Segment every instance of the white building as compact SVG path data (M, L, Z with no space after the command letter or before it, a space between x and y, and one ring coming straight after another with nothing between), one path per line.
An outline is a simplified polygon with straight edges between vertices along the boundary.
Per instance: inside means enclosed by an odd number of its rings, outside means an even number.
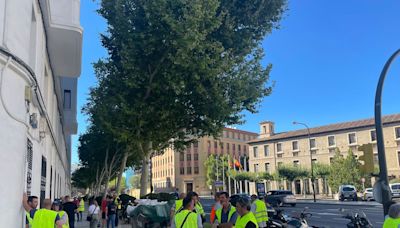
M21 202L24 191L42 198L56 198L70 193L71 145L71 135L77 132L76 109L77 80L81 71L82 37L82 29L80 25L80 0L0 0L0 184L0 194L1 198L0 215L1 227L24 227L25 218Z

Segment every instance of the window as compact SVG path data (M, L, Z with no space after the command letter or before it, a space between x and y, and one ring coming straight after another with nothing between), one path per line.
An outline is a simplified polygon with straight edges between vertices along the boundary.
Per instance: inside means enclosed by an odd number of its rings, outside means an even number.
M232 144L232 148L234 152L236 148L235 149L235 144Z
M400 139L400 127L396 127L395 130L395 137L396 139Z
M258 164L254 164L254 172L258 172Z
M263 126L263 132L265 135L266 131L267 133L266 126Z
M237 137L240 141L241 135L240 137L240 133L236 134L239 136Z
M214 141L214 148L217 148L218 146L218 145L217 141Z
M198 161L198 154L196 152L194 155L194 161Z
M283 164L283 162L278 162L277 164L278 168L282 166Z
M315 164L317 163L317 159L312 159L312 163Z
M196 148L198 147L198 142L194 142L193 144L195 149Z
M281 153L277 154L278 159L279 158L282 158L284 156L282 155L284 154Z
M270 163L265 163L265 172L269 172L270 170Z
M179 155L180 159L180 161L184 161L184 154L182 153L180 153L180 157Z
M298 141L293 141L292 144L292 150L295 151L299 150L298 143Z
M208 148L211 148L211 142L210 141L206 142L208 143Z
M267 157L269 156L269 147L270 146L266 145L264 147L264 156Z
M64 90L64 109L71 109L71 90Z
M400 151L397 151L398 157L398 161L400 167Z
M355 144L357 143L356 138L356 134L355 133L351 133L349 134L348 135L348 141L350 145Z
M331 147L336 145L335 138L335 136L328 136L328 146L330 146Z
M257 147L253 147L253 155L256 159L258 155L258 148Z
M310 139L310 148L312 149L316 149L316 139L314 138L312 139Z
M183 175L184 175L184 167L180 167L180 174Z
M187 161L191 161L191 154L187 154Z
M376 136L376 132L377 131L373 130L369 132L371 133L370 134L371 142L376 142L377 138Z
M192 167L188 166L190 167L187 167L187 174L192 174Z
M298 157L299 153L300 152L293 152L293 157Z
M222 142L220 142L220 148L223 149L224 147L224 143Z
M199 167L194 167L194 174L199 174Z
M230 150L230 144L228 143L226 145L228 153Z
M232 138L235 139L235 132L232 132Z
M276 147L277 145L277 152L282 152L282 144L281 143L277 143Z
M241 149L241 145L238 145L238 150L240 153Z
M300 161L297 160L293 161L293 165L294 167L298 167L299 166L299 162Z
M330 157L330 163L331 165L334 161L334 157Z

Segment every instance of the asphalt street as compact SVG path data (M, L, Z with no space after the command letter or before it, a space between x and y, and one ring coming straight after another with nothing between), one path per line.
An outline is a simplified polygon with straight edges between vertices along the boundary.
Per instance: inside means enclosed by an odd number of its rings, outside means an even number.
M312 216L308 221L309 225L328 228L331 227L345 227L349 220L342 217L348 212L358 212L360 211L365 213L367 217L372 223L374 227L382 227L383 221L383 210L381 205L375 202L350 202L328 201L320 201L316 203L308 201L300 201L300 199L295 207L287 206L283 207L284 211L289 215L301 212L306 207L310 208L306 211L311 212ZM207 215L207 220L209 220L209 215L213 203L213 199L202 199L201 201L203 205L205 211ZM343 208L346 212L340 212L339 209Z

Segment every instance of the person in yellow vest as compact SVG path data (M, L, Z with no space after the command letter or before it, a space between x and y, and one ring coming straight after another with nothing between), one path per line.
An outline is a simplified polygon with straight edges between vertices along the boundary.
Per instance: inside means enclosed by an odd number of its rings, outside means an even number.
M258 228L258 224L256 219L254 215L250 210L251 206L250 200L244 197L240 197L237 202L236 205L236 210L239 215L235 225L235 228Z
M62 206L61 202L57 201L54 201L52 206L52 210L56 211L57 212L59 217L60 217L61 225L62 223L62 228L70 228L69 224L69 220L68 215L63 209L62 211Z
M186 194L185 193L181 193L179 196L179 199L175 201L175 203L171 208L170 215L171 221L172 221L176 213L177 213L182 209L183 201L183 200L186 196Z
M171 228L203 228L202 222L200 217L198 213L193 212L194 208L194 203L195 203L191 196L187 196L182 200L182 204L183 208L177 213L176 214L171 225Z
M62 228L62 224L59 216L57 212L51 210L51 208L52 204L50 199L44 199L42 204L43 208L35 211L32 216L28 216L31 223L31 227L34 228L52 228L56 227L58 228ZM30 212L34 209L27 203L28 199L26 192L25 194L24 192L23 199L23 206L27 212Z
M32 222L31 216L32 217L34 213L37 209L36 209L38 205L38 197L36 196L29 196L27 201L28 205L32 208L31 211L26 211L26 228L29 228L31 226Z
M237 220L238 215L236 211L236 208L230 204L230 202L229 193L225 192L220 192L219 195L219 199L222 206L222 207L216 210L214 222L213 227L230 227L234 226Z
M259 228L267 228L268 216L267 208L265 202L259 199L258 199L257 195L254 195L254 193L251 197L252 204L251 205L251 211L254 215L256 218Z
M388 215L385 220L383 226L383 228L400 228L400 205L399 203L395 203L390 206L388 213Z
M83 213L85 210L85 203L83 199L84 198L79 197L78 199L79 203L78 212L79 214L78 221L82 221Z

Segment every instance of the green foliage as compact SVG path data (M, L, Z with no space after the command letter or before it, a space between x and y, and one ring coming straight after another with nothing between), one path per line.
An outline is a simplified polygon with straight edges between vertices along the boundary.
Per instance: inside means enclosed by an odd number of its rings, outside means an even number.
M116 189L117 183L117 178L113 178L115 179L112 179L109 183L110 188L114 190ZM126 189L126 177L124 176L122 176L121 189Z
M228 178L233 170L229 170L229 164L228 159L230 158L226 155L222 156L210 155L205 162L206 171L207 179L207 185L214 185L214 183L217 179L217 175L218 173L218 180L222 180L222 172L224 169L225 173L225 178Z
M330 187L331 187L333 192L337 192L340 185L347 184L355 185L357 189L361 189L361 177L360 164L356 158L351 150L348 151L348 155L344 159L341 155L339 150L337 150L332 163L330 167L330 174L328 178L328 182Z
M313 171L314 177L321 178L325 178L329 176L331 169L329 165L320 163L317 163L313 164Z
M103 45L107 50L109 57L98 61L94 66L99 85L91 89L90 98L84 110L89 116L91 123L110 133L115 141L128 145L123 151L136 159L144 160L154 151L162 151L172 144L176 150L182 150L197 137L212 135L218 137L224 126L241 123L243 110L254 113L261 99L271 93L272 85L268 83L271 65L264 67L260 63L263 56L261 43L265 36L277 27L285 8L285 0L264 0L256 1L228 0L160 0L145 1L139 0L101 0L98 12L108 22L107 32L101 36ZM147 181L146 177L147 169L144 169L142 182Z
M304 168L286 165L281 165L283 166L278 167L278 175L283 178L291 182L292 182L296 179L301 178L306 178L310 176L310 172Z
M131 175L129 182L131 186L133 189L137 189L140 188L140 176L138 175L133 175L132 177Z

